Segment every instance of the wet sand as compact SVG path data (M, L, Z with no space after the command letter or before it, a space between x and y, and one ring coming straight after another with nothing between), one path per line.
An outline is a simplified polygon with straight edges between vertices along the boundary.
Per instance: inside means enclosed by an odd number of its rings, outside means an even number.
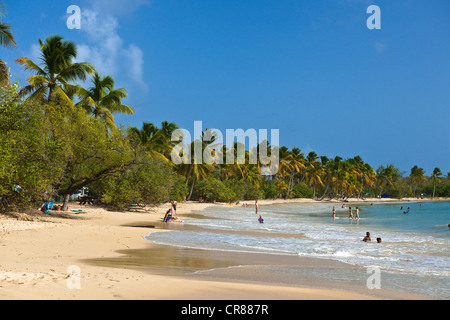
M146 249L133 249L116 251L122 256L112 258L92 259L85 259L84 263L115 268L136 268L148 273L190 279L198 279L204 281L222 281L264 285L280 285L290 287L303 287L338 290L343 289L363 295L367 295L374 299L420 299L424 297L385 290L368 290L366 284L367 270L356 266L333 260L305 257L294 255L247 252L234 252L218 250L207 250L155 244L150 242ZM134 222L123 227L148 228L150 233L167 230L178 230L245 235L252 236L273 236L287 238L304 238L303 234L281 233L276 233L260 231L224 230L211 229L187 224L158 222L150 224L143 222ZM359 279L353 284L340 280L333 280L333 273L349 273L353 278L356 273ZM201 219L206 217L200 214L181 214L179 219ZM279 269L295 271L295 275L289 275L271 272L275 269Z

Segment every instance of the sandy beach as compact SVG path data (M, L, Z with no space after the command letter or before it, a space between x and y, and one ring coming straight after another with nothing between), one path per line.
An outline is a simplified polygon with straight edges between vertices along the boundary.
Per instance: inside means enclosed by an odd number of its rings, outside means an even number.
M341 299L352 300L375 299L419 299L423 298L402 293L390 292L374 295L369 292L363 293L345 289L317 287L313 284L303 287L261 283L249 281L232 281L208 280L165 272L167 266L177 263L182 265L192 263L195 267L217 263L225 265L236 263L228 256L201 255L197 253L156 246L143 238L150 231L164 232L163 228L156 228L170 204L167 204L148 212L116 212L93 206L80 206L72 204L70 209L81 209L85 211L80 213L53 211L51 217L37 211L29 215L21 214L0 217L0 300L33 299L62 299L66 300L89 299L131 299L214 300L271 299L290 300L313 299ZM156 269L143 268L141 263L137 263L131 257L127 259L130 250L149 250L153 250L153 260L159 262ZM192 213L200 211L212 205L230 205L195 203L178 204L177 212L181 220L193 218ZM313 200L282 200L268 201L260 200L259 205L279 203L306 202ZM192 261L176 260L184 257Z

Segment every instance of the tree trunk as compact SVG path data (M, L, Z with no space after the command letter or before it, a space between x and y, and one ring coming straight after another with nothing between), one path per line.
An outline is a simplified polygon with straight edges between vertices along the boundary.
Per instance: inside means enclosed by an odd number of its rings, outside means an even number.
M323 200L325 197L329 187L329 184L327 184L324 192L320 200Z
M433 187L433 193L432 198L436 197L435 196L435 190L436 184L434 180Z
M285 200L287 200L289 197L293 183L293 180L294 174L293 170L292 170L289 180L287 193L286 194Z
M63 205L61 209L62 211L66 211L68 210L68 206L70 197L70 194L65 194L64 197Z
M194 164L191 164L190 168L189 169L188 174L186 178L186 185L188 185L190 177L191 176Z
M194 185L195 181L195 179L193 179L193 180L189 194L187 200L189 201L192 195Z

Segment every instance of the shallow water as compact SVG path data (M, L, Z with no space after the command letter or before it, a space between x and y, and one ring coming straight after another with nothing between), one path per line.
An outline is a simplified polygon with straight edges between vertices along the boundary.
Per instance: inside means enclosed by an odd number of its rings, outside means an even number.
M376 265L381 271L383 289L400 291L444 299L450 298L449 283L449 275L450 255L448 249L450 234L448 224L450 220L450 201L441 202L415 202L363 204L346 204L347 208L336 207L337 219L330 218L333 204L324 203L273 205L260 206L260 213L266 222L259 224L254 209L234 206L226 207L212 207L201 212L207 219L188 219L182 224L202 227L201 231L177 230L166 232L151 233L145 238L155 243L190 248L236 252L256 252L293 255L335 260L363 268ZM342 269L332 273L327 269L322 271L316 268L309 270L287 266L268 266L258 270L282 283L296 283L296 279L313 278L317 280L340 282L345 283L364 282L367 275L359 274ZM359 221L348 219L348 206L359 207L360 217ZM371 233L372 241L367 243L361 241L367 231ZM376 237L382 237L382 244L375 241ZM409 208L409 213L403 214Z

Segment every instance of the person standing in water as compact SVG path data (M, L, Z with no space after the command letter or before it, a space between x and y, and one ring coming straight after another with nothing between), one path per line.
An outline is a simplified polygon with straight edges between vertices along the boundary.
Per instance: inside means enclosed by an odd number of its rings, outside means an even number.
M359 220L360 219L359 214L359 209L360 208L356 207L356 220Z
M349 215L348 217L352 222L353 218L353 212L351 207L349 207Z
M332 218L335 219L336 217L336 211L335 206L333 206L332 213Z
M258 208L259 210L258 206L258 202L257 204L258 200L256 200L255 203L255 214L258 214Z

